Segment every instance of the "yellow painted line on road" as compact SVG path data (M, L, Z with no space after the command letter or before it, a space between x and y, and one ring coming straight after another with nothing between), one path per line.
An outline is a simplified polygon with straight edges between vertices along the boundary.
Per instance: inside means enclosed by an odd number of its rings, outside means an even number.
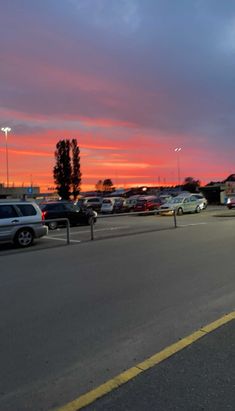
M77 411L92 403L110 392L126 383L145 371L160 363L198 340L208 334L225 324L235 319L235 311L234 311L203 327L197 331L171 345L142 362L111 379L103 384L61 407L57 411Z

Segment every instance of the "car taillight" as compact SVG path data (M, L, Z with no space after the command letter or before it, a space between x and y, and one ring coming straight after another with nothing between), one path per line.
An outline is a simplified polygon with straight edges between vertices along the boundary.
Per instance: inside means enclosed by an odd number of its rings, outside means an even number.
M45 220L46 218L47 212L46 211L42 211L42 220Z

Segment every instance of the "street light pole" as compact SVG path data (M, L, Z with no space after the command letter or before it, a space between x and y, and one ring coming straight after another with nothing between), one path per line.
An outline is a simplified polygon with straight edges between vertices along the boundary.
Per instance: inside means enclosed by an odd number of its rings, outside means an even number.
M177 153L177 163L178 179L178 185L180 186L181 177L180 174L180 155L181 147L178 147L173 150Z
M1 130L2 131L4 132L5 136L6 155L6 162L7 178L7 189L9 186L9 172L8 155L8 134L11 130L11 128L9 127L2 127Z

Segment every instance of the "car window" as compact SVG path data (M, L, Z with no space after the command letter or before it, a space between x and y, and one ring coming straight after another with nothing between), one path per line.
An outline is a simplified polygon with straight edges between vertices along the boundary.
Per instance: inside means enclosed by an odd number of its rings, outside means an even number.
M191 196L190 199L191 203L192 202L198 201L197 200L196 196Z
M18 204L16 205L18 209L19 209L21 214L24 216L32 216L37 214L37 212L35 208L34 208L32 204Z
M104 199L103 202L103 204L112 204L112 201L108 199Z
M98 198L91 198L93 199L89 199L88 198L87 203L99 203L100 201L100 199Z
M0 205L0 219L10 218L17 217L18 217L18 215L15 209L12 205Z
M63 205L66 210L71 211L75 211L75 212L80 210L78 206L74 204L65 204Z
M173 198L170 202L171 203L176 203L174 204L182 203L183 202L183 198L181 197L177 197Z

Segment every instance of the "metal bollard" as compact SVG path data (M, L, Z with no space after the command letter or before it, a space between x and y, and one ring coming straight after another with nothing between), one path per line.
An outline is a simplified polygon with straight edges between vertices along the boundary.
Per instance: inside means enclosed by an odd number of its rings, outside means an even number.
M173 213L174 219L174 227L177 228L177 224L176 215L176 210L175 208Z
M70 224L68 219L66 222L67 237L67 245L71 244L70 243Z
M94 217L90 217L90 221L91 233L91 240L94 240Z

